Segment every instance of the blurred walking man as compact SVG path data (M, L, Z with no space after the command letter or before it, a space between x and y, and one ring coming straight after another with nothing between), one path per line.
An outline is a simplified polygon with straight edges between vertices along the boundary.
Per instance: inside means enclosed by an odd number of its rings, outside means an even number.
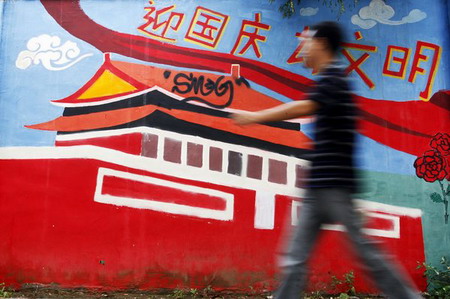
M365 237L361 231L362 221L354 207L352 196L357 189L357 179L354 167L354 147L356 131L357 110L352 98L350 87L344 69L338 65L337 57L343 40L343 34L338 24L333 22L323 22L313 26L305 45L304 63L306 67L319 71L319 79L306 100L290 102L273 108L256 112L246 112L231 115L236 123L242 125L285 120L307 115L316 114L314 138L314 147L310 173L304 184L308 192L303 201L298 224L285 254L281 257L280 262L284 277L273 297L283 299L297 299L306 286L307 276L307 269L306 265L323 223L339 223L345 226L349 238L365 268L381 291L390 298L406 299L413 298L422 298L409 279L379 250L371 239Z

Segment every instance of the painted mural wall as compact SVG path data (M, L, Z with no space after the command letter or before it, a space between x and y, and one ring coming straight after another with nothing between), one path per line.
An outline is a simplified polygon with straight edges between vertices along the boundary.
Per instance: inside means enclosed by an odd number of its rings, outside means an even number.
M378 240L401 263L422 291L427 283L417 263L435 264L450 253L449 203L450 197L450 138L449 5L448 1L403 1L361 0L356 7L341 13L315 0L304 1L291 19L283 19L277 3L264 0L114 1L86 0L60 1L0 1L0 171L0 225L3 234L0 244L0 282L17 287L30 283L55 284L65 287L100 287L104 289L206 287L260 291L273 289L277 283L276 254L282 247L284 236L296 225L304 190L297 180L307 173L314 117L242 127L234 125L228 114L241 110L254 111L305 98L317 75L303 67L303 36L315 22L338 19L348 32L341 58L352 81L361 115L358 143L359 169L367 184L357 200L367 216L365 233ZM311 262L310 290L320 290L335 277L354 271L357 291L377 292L364 275L338 224L323 225L323 233Z

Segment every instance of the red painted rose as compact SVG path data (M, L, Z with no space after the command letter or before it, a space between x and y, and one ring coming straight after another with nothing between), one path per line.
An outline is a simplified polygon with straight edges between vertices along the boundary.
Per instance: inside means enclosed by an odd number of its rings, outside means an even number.
M425 152L423 156L416 159L414 163L414 167L416 168L416 175L421 178L428 182L433 182L437 180L443 180L447 175L447 161L441 156L439 152L432 150L428 150L430 151Z
M446 167L447 176L446 178L449 182L450 180L450 155L449 155L445 157L444 157L446 161L447 169Z
M450 154L450 135L446 133L438 133L431 139L430 144L430 146L437 151L443 156L446 156Z

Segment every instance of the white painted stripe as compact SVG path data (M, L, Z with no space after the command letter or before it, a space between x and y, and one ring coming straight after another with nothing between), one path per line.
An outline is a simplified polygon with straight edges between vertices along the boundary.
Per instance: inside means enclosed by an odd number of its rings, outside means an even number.
M230 193L226 193L221 191L183 184L161 179L105 168L99 168L97 176L97 183L94 196L94 201L101 203L123 206L142 209L146 209L174 214L192 216L202 218L207 218L226 221L233 220L234 206L234 195ZM103 194L103 182L105 176L111 176L139 182L168 187L198 194L202 194L212 196L223 199L225 203L225 210L220 210L191 206L183 204L179 204L159 201L156 200L117 196Z
M254 227L258 229L274 229L275 211L275 196L276 194L271 191L264 190L256 191L255 200L255 212Z
M181 156L180 158L181 164L186 165L187 163L187 153L188 155L187 148L187 141L183 140L185 141L181 141Z
M229 161L228 156L229 158L229 150L227 150L224 148L222 148L222 171L223 173L227 173L228 169Z
M96 106L115 102L123 100L137 96L147 93L154 90L158 90L162 89L155 86L150 88L133 93L126 95L112 98L104 100L93 102L85 102L69 103L55 102L53 101L51 102L53 105L65 107L81 107Z
M243 177L247 177L248 161L248 154L243 154L242 157L241 161L242 165L241 174Z
M162 157L163 141L159 135L158 148L158 154L160 159L156 160L152 158L143 157L101 147L86 145L63 147L0 147L0 158L5 160L14 159L26 160L33 159L92 159L102 161L136 169L169 175L176 177L188 179L194 178L199 181L252 190L267 190L267 186L275 193L282 195L292 196L301 198L304 194L306 190L293 187L267 182L267 161L263 161L263 176L266 180L257 180L238 176L230 175L225 172L205 171L205 168L190 167L186 172L186 166L168 162L161 161ZM422 210L415 208L403 207L371 201L356 199L355 204L360 207L373 211L406 216L417 218L422 216ZM261 150L253 149L249 149L253 153L263 152ZM158 163L151 163L151 161L158 161ZM295 160L301 164L301 160ZM204 165L208 169L209 165Z
M164 154L165 142L165 138L162 136L158 136L157 153L157 159L162 161L164 159L163 154Z
M96 106L111 103L116 102L130 98L145 94L146 93L154 91L158 91L168 96L177 100L182 100L185 98L180 96L166 90L156 85L153 87L139 91L126 95L112 98L104 100L93 102L83 102L71 103L51 102L51 103L57 106L70 107L79 107Z
M175 99L180 100L184 100L185 98L169 91L157 85L152 87L141 91L136 92L132 94L120 97L116 97L108 100L91 103L83 103L85 104L77 103L64 103L50 102L56 106L73 107L94 106L107 103L107 101L112 100L112 102L123 100L132 97L137 96L142 94L153 90L157 90ZM191 101L190 103L200 106L206 107L217 110L229 112L240 112L248 110L243 110L235 109L227 107L223 109L218 109L210 106L204 103L199 102L195 101ZM314 121L314 116L310 117L298 118L285 121L289 122L304 124L310 123ZM110 55L110 58L112 53L104 53L103 60L103 64L106 60L106 55ZM215 74L222 75L225 73L215 72L209 72ZM284 103L280 101L280 105ZM175 69L171 69L172 71L177 70ZM203 69L199 71L204 71ZM112 61L112 58L109 59Z
M295 186L296 180L296 172L295 167L296 169L296 163L287 163L287 185L290 186Z
M390 220L392 221L393 226L392 230L388 230L369 228L364 228L364 232L367 234L394 238L400 238L401 234L400 233L400 217L398 216L388 215L377 213L371 212L367 212L367 215L372 217L375 218L380 218Z
M189 142L197 143L209 148L212 146L217 147L222 149L222 171L226 173L229 163L228 158L228 154L231 149L242 154L242 177L246 176L246 169L249 154L259 155L259 156L263 157L263 175L262 180L267 181L268 179L269 168L266 164L271 159L282 161L287 163L288 167L287 168L288 186L295 187L295 165L306 165L310 163L308 161L299 159L295 157L287 156L263 150L206 139L201 137L182 134L148 127L137 127L139 128L112 130L113 131L100 132L100 136L90 133L78 133L75 140L84 140L93 138L97 138L109 136L121 136L125 134L137 133L146 134L153 134L159 136L158 151L158 160L162 159L164 151L164 143L167 138L180 141L183 143L182 157L182 164L186 166L186 149L185 144ZM65 135L59 135L64 140L71 140L71 138L65 138Z
M75 103L51 102L53 105L65 107L84 107L97 106L116 102L124 100L145 94L154 91L158 91L174 99L181 101L185 99L185 97L180 96L165 89L155 84L154 86L146 89L129 94L108 99L99 101L91 102L79 102ZM204 103L199 102L195 101L189 101L189 104L191 104L216 110L231 113L237 113L242 112L247 110L236 109L227 107L220 109L212 107ZM285 121L288 122L303 124L313 123L314 119L310 117L304 118L297 118ZM284 104L281 101L280 104Z
M393 231L388 230L372 229L366 228L362 228L361 231L365 234L373 236L389 238L395 239L399 239L400 237L400 233L399 231L391 230ZM345 227L343 225L337 224L323 224L320 229L327 230L346 232L347 231ZM397 219L398 221L398 216Z
M391 220L393 224L393 228L389 230L368 228L363 228L362 230L365 234L374 236L390 238L394 238L396 239L400 238L400 219L398 216L386 215L375 213L366 213L374 218L382 218ZM322 224L321 229L329 230L347 232L345 226L338 224Z
M36 160L43 159L90 159L102 161L140 170L163 174L184 179L204 182L251 190L269 189L278 194L292 196L303 196L304 190L290 186L282 185L269 182L263 180L259 180L228 174L226 172L208 171L204 169L165 161L161 157L156 159L129 154L120 151L89 145L81 145L79 146L57 147L0 147L0 159L8 160L13 159L27 160L32 159ZM163 146L162 142L158 142L158 147ZM162 151L157 154L161 155Z
M400 216L406 216L414 218L421 217L422 213L421 209L416 209L384 204L380 203L361 200L356 200L357 204L356 203L357 209L362 208L369 217L387 219L392 222L392 229L363 228L363 232L369 235L390 238L400 238ZM298 225L299 218L298 209L303 204L297 200L292 200L291 217L291 225ZM323 224L320 229L338 231L346 231L346 228L340 224ZM389 213L390 215L381 214L376 212Z
M262 170L261 179L264 181L268 181L269 173L269 158L263 156L262 159ZM296 173L292 174L295 175L295 174Z
M291 225L295 226L298 225L299 217L298 212L298 208L301 207L301 202L298 200L292 200L291 203Z
M203 145L202 158L202 169L205 171L209 171L209 155L210 147L206 145Z
M134 133L149 133L157 135L161 137L167 137L183 141L188 141L209 146L212 146L224 149L232 150L246 154L251 154L287 162L288 163L294 163L306 166L310 164L307 160L300 159L296 157L288 156L256 148L207 139L202 137L184 134L148 127L136 127L134 128L130 128L113 130L109 130L92 132L57 135L56 138L57 141L63 141L82 140L102 137L119 136ZM224 152L224 156L229 154Z
M405 207L398 206L382 203L371 201L356 199L355 201L355 205L360 208L365 209L372 211L376 211L385 213L394 214L401 216L406 216L410 217L417 218L421 217L423 213L421 209Z

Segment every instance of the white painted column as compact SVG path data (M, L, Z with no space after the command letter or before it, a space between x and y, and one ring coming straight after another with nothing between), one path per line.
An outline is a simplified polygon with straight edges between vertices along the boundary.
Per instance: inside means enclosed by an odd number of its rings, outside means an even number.
M275 193L267 190L257 190L255 197L255 210L254 227L258 229L274 229L275 209Z

